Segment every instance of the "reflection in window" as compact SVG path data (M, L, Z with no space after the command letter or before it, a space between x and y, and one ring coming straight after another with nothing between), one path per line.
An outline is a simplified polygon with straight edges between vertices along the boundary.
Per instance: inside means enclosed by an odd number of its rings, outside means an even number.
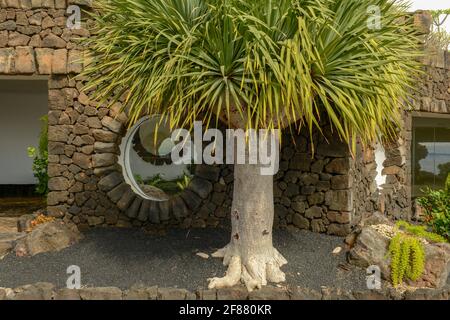
M413 118L413 141L412 160L413 196L420 196L421 190L428 186L436 189L444 187L446 177L450 171L450 119L440 118Z
M177 194L184 190L188 185L192 177L192 170L191 166L182 164L178 165L171 162L171 152L174 146L171 137L171 131L167 122L163 121L157 116L152 117L145 118L138 122L130 131L125 138L125 141L121 151L124 155L125 176L127 181L132 187L135 192L147 199L158 201L166 201L173 195Z

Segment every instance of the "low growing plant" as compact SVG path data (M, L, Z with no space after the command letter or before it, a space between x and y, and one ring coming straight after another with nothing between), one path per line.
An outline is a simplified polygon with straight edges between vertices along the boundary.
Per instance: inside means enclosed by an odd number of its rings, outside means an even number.
M37 178L38 182L36 186L35 193L42 195L46 195L48 192L48 179L49 181L48 172L48 119L47 115L40 118L42 125L40 134L38 147L28 147L27 151L30 158L33 158L33 163L32 168L34 176Z
M420 278L424 270L425 264L425 249L421 239L425 239L429 241L439 243L448 241L445 238L435 233L428 231L426 226L420 225L413 225L405 221L398 221L396 224L397 232L391 240L388 251L391 259L391 277L392 283L395 287L403 283L403 279L409 279L415 281Z
M432 228L434 232L442 236L448 240L450 240L450 173L447 177L444 189L438 190L434 190L429 187L423 190L424 196L417 199L418 204L423 208L426 216L426 221Z
M396 223L397 227L398 227L408 233L433 242L440 243L447 242L447 239L438 234L431 232L428 231L426 226L422 225L413 225L405 221L399 221Z
M393 286L395 287L403 283L403 279L409 279L415 282L422 275L425 265L425 249L419 238L399 232L392 238L389 247L389 254L391 258L391 278Z

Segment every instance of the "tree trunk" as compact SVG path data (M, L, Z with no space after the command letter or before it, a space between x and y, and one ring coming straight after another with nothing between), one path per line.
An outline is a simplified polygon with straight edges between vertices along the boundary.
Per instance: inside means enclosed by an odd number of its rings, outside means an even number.
M285 282L285 275L279 268L288 262L283 257L272 245L272 235L274 214L273 191L273 176L260 174L260 165L247 164L243 165L236 164L234 168L234 184L232 210L231 215L232 227L231 240L228 245L214 253L213 257L223 258L223 264L229 267L225 276L221 278L215 278L209 279L209 289L234 286L240 282L244 283L249 291L267 284L267 282Z

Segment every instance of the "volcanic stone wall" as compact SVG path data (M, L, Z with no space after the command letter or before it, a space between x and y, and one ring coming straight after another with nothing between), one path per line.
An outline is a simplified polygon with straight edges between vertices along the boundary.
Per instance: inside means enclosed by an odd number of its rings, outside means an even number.
M79 0L0 0L0 76L48 76L49 100L49 164L48 168L49 180L48 210L49 214L73 221L81 227L106 226L144 226L150 229L163 229L173 226L186 228L226 226L229 222L232 192L233 170L232 166L197 166L194 179L185 192L165 202L154 202L138 197L124 181L118 161L119 146L128 126L127 117L121 110L123 99L119 101L111 108L100 106L89 98L91 92L82 92L84 79L75 76L82 70L82 51L77 38L89 36L88 21L79 29L67 28L66 23L69 15L66 11L67 6L73 4L83 6L88 5L91 1ZM275 226L282 228L291 227L338 235L348 234L361 217L378 209L377 191L374 186L375 168L373 149L359 145L353 157L344 143L340 142L335 133L325 125L323 129L325 137L316 132L312 138L303 131L291 138L288 134L284 137L279 172L274 178L275 210ZM405 162L398 160L398 154L404 154L393 149L385 164L389 184L396 186L384 206L391 212L396 212L396 206L407 197L397 191L406 183L398 178ZM431 74L436 86L428 87L427 97L443 95L448 103L448 92L443 91L448 79L448 72L440 69ZM443 108L442 102L422 100L425 108ZM315 153L311 153L313 142ZM401 185L397 189L396 180Z
M380 207L382 212L395 219L405 219L407 220L419 218L415 216L415 204L411 196L411 185L412 181L411 170L412 116L426 117L432 114L439 114L446 115L450 114L450 53L447 51L437 50L433 48L427 48L427 54L424 59L424 74L418 83L413 101L413 109L404 113L403 118L403 123L398 140L385 144L385 151L386 159L383 164L383 174L386 175L386 184L382 186L382 190L380 196Z

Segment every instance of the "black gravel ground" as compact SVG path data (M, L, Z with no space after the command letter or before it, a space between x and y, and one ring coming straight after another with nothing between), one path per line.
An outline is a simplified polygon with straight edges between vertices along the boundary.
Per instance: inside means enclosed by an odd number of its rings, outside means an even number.
M39 282L50 282L65 288L67 276L66 271L69 265L78 265L81 269L81 283L86 286L115 286L125 290L135 284L142 284L148 286L177 287L192 290L207 286L206 278L224 275L225 268L219 259L203 259L195 254L199 252L210 253L226 244L229 237L228 231L220 229L170 230L165 236L151 235L139 230L117 229L96 229L85 233L86 238L74 246L58 252L40 254L30 258L21 258L11 254L0 261L0 287L16 287L21 285ZM287 284L318 289L323 286L347 289L365 289L365 271L354 267L342 268L345 263L345 255L343 251L338 255L332 255L333 249L344 244L342 238L318 234L305 231L286 231L276 230L274 234L274 244L289 262L283 269L287 276Z

